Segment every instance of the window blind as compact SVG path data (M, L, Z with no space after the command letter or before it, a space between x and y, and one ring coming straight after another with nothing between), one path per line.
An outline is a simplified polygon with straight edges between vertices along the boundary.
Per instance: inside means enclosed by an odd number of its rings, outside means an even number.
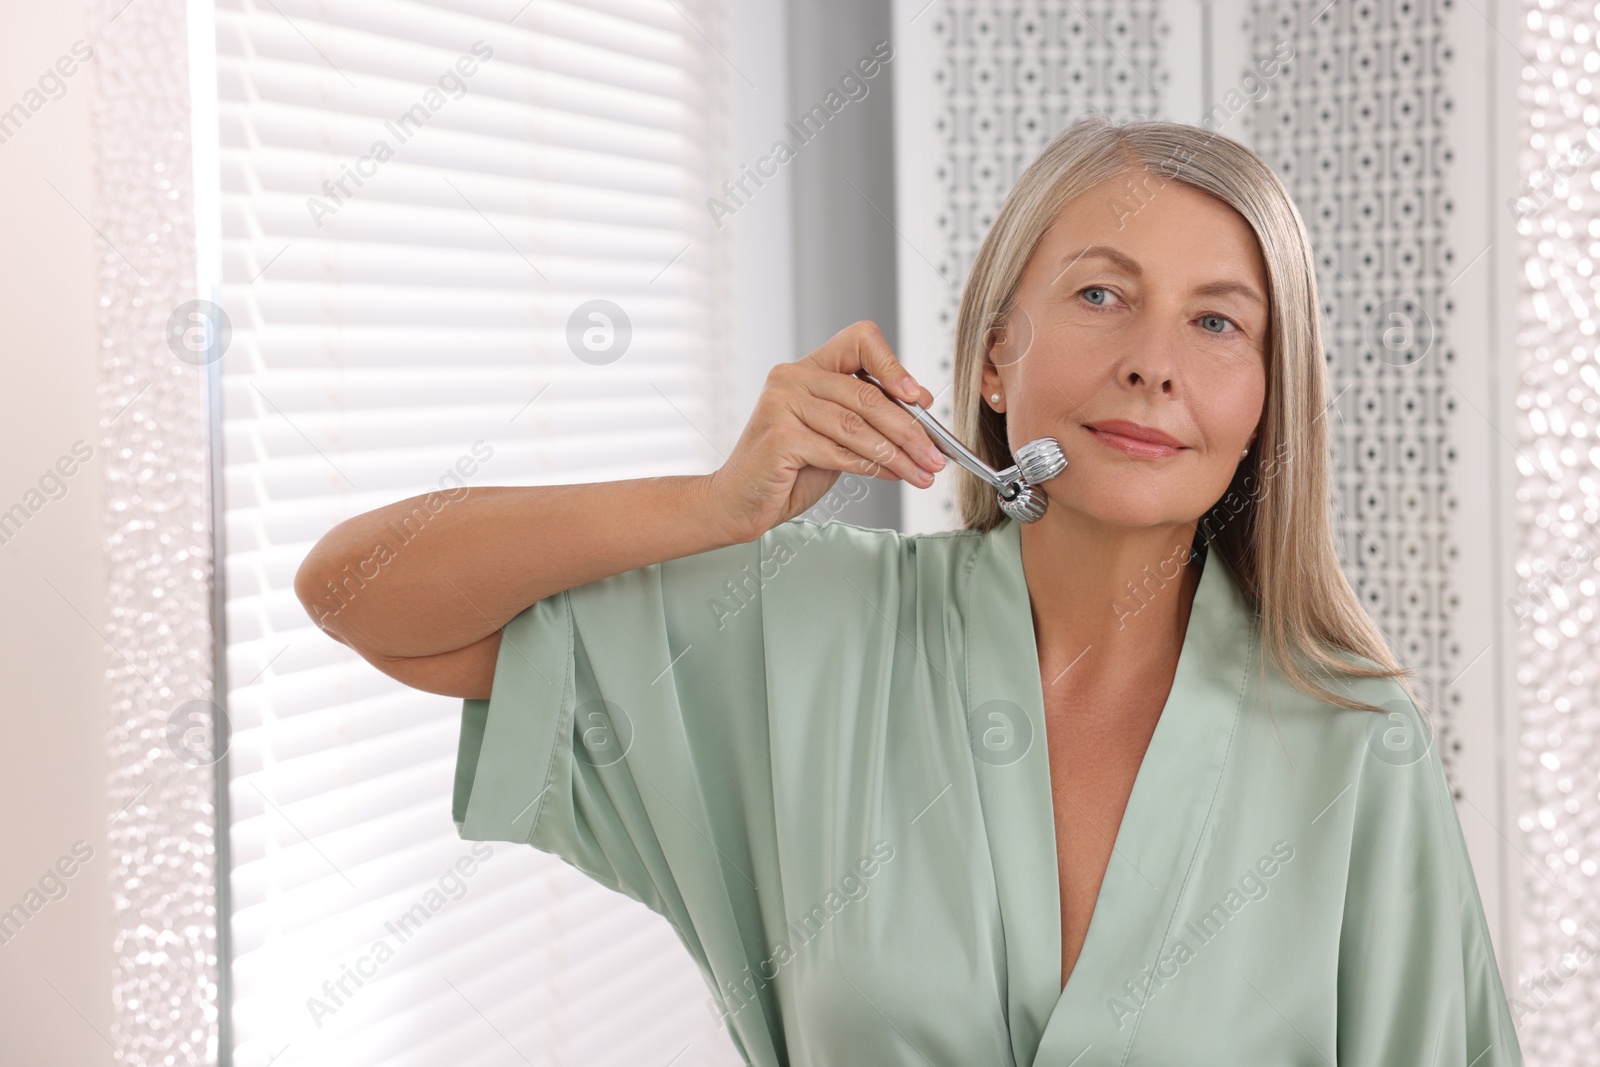
M285 1065L723 1064L740 1062L708 1006L703 980L666 921L529 846L459 841L449 811L461 702L402 687L314 628L292 591L293 575L315 539L343 518L407 496L460 485L546 484L711 471L732 444L721 312L726 273L718 232L703 203L725 165L718 0L455 0L221 0L215 5L221 296L232 334L218 365L226 629L229 833L227 1043L238 1066Z

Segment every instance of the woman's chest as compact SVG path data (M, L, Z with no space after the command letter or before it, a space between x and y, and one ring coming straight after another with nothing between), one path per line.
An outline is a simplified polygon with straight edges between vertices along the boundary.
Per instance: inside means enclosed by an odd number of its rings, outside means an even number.
M1116 843L1128 802L1160 714L1160 703L1151 708L1089 700L1086 705L1097 708L1115 707L1114 714L1083 714L1083 702L1053 701L1047 696L1045 706L1061 917L1061 981L1064 988L1080 955L1109 865L1116 861Z
M1220 781L1230 730L1181 736L1203 709L1181 700L1162 714L1120 715L1121 730L1066 720L1050 701L1025 709L1007 696L960 704L931 684L921 706L854 702L832 729L804 728L797 708L773 717L774 864L749 871L766 901L767 956L736 982L774 983L794 1065L840 1062L1116 1065L1133 1045L1152 1062L1189 1062L1179 1044L1205 1034L1207 1053L1239 1062L1271 1060L1305 1033L1324 1039L1339 909L1320 911L1300 895L1333 876L1298 859L1252 894L1239 886L1277 839L1304 840L1323 799L1307 810L1259 752L1234 752L1255 774ZM1250 1011L1250 1027L1236 1025L1247 993L1241 973L1272 994L1277 1011Z

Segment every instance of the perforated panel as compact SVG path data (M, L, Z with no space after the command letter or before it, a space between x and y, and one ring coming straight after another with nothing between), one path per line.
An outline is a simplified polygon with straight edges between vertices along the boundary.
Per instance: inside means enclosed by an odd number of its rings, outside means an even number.
M961 285L1005 195L1038 152L1079 114L1096 109L1118 120L1157 116L1170 75L1161 61L1163 43L1172 30L1155 0L1091 0L1080 4L1061 5L1031 2L934 4L920 18L932 19L941 57L931 73L943 102L932 124L939 145L933 181L939 193L934 219L940 244L931 252L939 273L951 283L941 291L936 308L938 372L931 380L948 383ZM952 495L940 498L942 526L958 526ZM934 414L951 425L950 391L940 393Z
M1254 55L1272 54L1276 42L1290 40L1296 52L1280 74L1285 84L1240 113L1240 131L1225 130L1250 144L1278 173L1302 214L1315 249L1331 395L1337 398L1328 416L1338 544L1345 575L1436 713L1447 774L1461 748L1454 721L1463 693L1449 684L1464 660L1453 622L1458 600L1451 567L1457 472L1449 425L1457 402L1448 384L1456 362L1452 334L1457 253L1450 240L1452 148L1441 120L1452 107L1444 68L1455 58L1445 30L1453 0L1403 0L1397 3L1252 4L1247 25Z

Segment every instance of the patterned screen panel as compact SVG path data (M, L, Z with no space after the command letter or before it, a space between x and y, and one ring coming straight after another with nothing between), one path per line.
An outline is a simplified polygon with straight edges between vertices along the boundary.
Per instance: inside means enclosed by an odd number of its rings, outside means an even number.
M935 222L941 243L930 251L939 274L950 282L937 311L938 382L948 381L961 284L1003 198L1032 159L1063 128L1084 111L1100 111L1120 121L1158 117L1170 75L1161 62L1162 44L1172 31L1155 0L1088 0L1080 4L1017 2L937 3L918 18L932 19L940 56L931 74L944 102L932 124L941 146L933 180L939 192ZM950 424L949 391L939 396L935 414ZM957 525L952 497L942 502L946 526Z
M1447 90L1445 67L1455 59L1446 34L1449 0L1403 0L1399 3L1253 4L1248 14L1253 55L1269 55L1287 41L1295 53L1278 74L1286 83L1218 127L1256 149L1285 183L1306 224L1316 256L1332 403L1329 416L1337 536L1346 575L1403 664L1414 669L1419 692L1436 715L1447 773L1462 745L1453 726L1462 691L1450 685L1466 658L1456 635L1452 533L1458 473L1449 434L1457 400L1448 383L1455 370L1452 282L1463 272L1451 240L1453 151L1440 118L1454 106Z

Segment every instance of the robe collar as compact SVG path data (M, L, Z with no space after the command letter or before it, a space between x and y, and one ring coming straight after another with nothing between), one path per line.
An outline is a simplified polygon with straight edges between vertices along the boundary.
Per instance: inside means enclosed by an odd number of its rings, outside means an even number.
M1091 1043L1132 1041L1138 1018L1119 1028L1112 1024L1111 997L1138 1007L1138 989L1128 992L1123 985L1148 974L1172 938L1171 924L1208 822L1239 719L1256 642L1256 619L1220 555L1201 545L1190 559L1203 566L1171 689L1133 785L1082 950L1064 991L1061 986L1060 888L1040 663L1021 553L1020 523L1008 518L981 538L965 572L958 623L966 650L965 697L978 789L999 898L1007 963L1006 1006L1016 1064L1069 1063Z

